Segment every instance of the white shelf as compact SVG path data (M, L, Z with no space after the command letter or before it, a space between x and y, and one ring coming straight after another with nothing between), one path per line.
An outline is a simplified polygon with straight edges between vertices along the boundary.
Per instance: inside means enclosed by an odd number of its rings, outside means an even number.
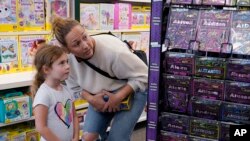
M91 34L94 33L108 33L110 31L112 33L114 33L127 32L125 33L130 32L149 32L149 29L126 29L122 30L88 30L87 32Z
M10 74L6 74L0 75L0 90L8 89L13 88L28 86L29 86L33 83L32 82L35 72L33 71L29 71L31 72L23 72Z
M151 0L120 0L122 3L122 1L127 2L134 2L147 3L151 3Z
M82 104L80 105L75 107L77 111L78 110L83 109L88 107L89 103L84 103L86 104Z
M51 34L51 31L23 31L19 32L0 32L0 36L5 36L10 35L8 36L13 35L11 36L20 35L38 35Z
M34 116L31 117L27 119L21 120L15 122L4 124L5 123L0 123L0 127L3 127L16 124L28 121L31 121L35 119Z

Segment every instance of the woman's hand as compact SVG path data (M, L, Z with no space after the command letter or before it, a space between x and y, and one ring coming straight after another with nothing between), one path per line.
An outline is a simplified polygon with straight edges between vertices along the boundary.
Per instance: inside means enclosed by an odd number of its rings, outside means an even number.
M106 103L105 102L103 98L105 94L104 92L101 92L97 93L93 96L92 97L89 101L90 104L98 111L103 111L103 109Z
M114 94L107 91L104 91L105 95L107 95L109 98L107 102L106 102L104 107L103 109L104 113L106 111L111 112L115 112L120 111L120 105L123 99L121 98L119 94Z

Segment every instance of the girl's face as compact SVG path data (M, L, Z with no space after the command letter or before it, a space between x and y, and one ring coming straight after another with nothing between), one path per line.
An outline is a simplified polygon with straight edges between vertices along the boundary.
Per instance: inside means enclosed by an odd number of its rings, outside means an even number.
M74 27L73 27L71 31L66 35L65 40L66 38L67 48L68 50L77 57L84 59L88 59L92 57L94 53L94 39L89 36L85 31L85 30L82 26L78 25Z
M47 78L52 78L50 79L58 80L62 81L68 78L69 73L70 69L68 62L68 58L67 54L64 53L61 57L60 57L54 62L53 63L51 67L52 68L49 68L46 74L47 74Z

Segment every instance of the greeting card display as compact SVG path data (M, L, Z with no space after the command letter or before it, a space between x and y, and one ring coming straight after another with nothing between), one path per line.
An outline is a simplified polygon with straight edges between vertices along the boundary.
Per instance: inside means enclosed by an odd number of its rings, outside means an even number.
M189 141L188 138L188 136L184 134L182 134L170 132L161 131L160 136L160 140L163 141Z
M81 3L80 6L80 22L86 29L93 30L99 29L99 4L87 4Z
M0 30L1 32L16 31L18 30L17 17L17 4L18 0L2 0L0 4L0 26L1 26Z
M198 78L193 80L194 86L193 91L193 95L196 96L200 97L205 98L216 100L223 100L224 98L224 81L220 80L209 79L203 78Z
M201 10L200 15L200 16L197 39L200 43L200 48L198 48L202 51L213 52L221 52L221 47L222 43L228 43L229 35L229 31L231 24L230 25L231 19L231 11L221 10ZM230 48L228 47L223 47L222 50L222 52L226 52L226 53L230 52Z
M198 19L199 11L197 10L192 9L176 8L172 8L170 12L170 14L168 26L166 34L166 39L165 41L166 47L173 48L185 49L189 49L190 48L189 45L190 40L195 40L196 34L196 27Z
M161 124L162 130L167 131L178 133L188 134L189 126L189 118L188 116L180 115L169 113L162 113L161 120Z
M181 53L168 52L167 54L166 52L166 60L164 62L165 72L171 74L177 75L190 76L194 74L194 56L193 54Z
M226 82L225 85L226 89L225 94L225 100L231 102L239 103L244 104L249 104L250 106L250 83L238 82Z

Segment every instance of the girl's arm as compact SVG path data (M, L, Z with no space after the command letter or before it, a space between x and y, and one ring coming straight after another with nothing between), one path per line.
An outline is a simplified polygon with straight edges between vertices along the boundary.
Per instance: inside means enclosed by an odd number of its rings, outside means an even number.
M48 107L40 104L38 105L34 108L35 123L36 129L39 133L40 133L42 137L46 139L48 141L60 141L60 140L47 126Z
M74 133L73 140L71 141L79 141L79 123L78 116L77 116L74 104L73 105L73 112L74 110L73 115L73 119L74 129Z

